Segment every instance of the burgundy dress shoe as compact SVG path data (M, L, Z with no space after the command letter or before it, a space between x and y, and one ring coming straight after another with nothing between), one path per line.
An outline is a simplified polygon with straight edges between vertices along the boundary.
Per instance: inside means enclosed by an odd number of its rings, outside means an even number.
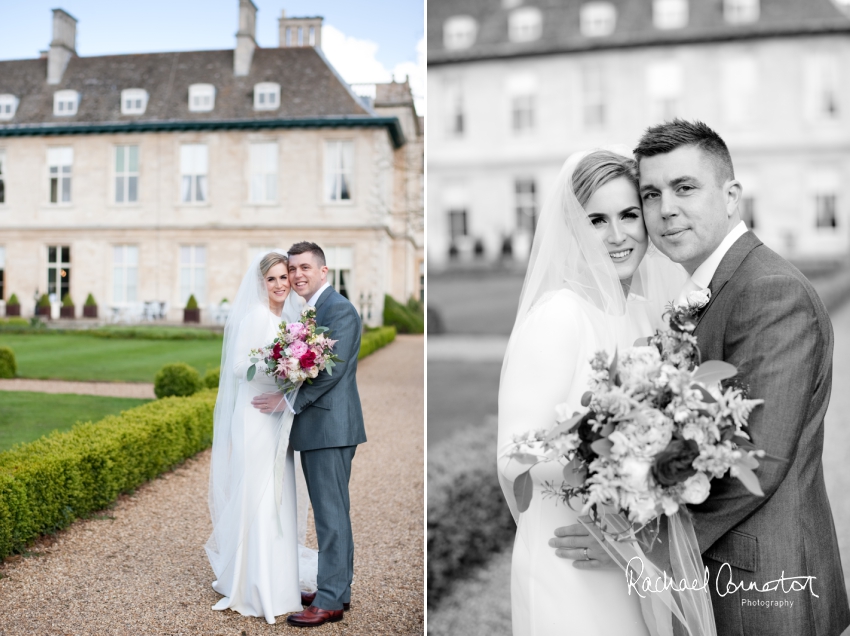
M300 627L305 627L318 626L328 622L333 622L342 621L344 610L324 610L311 605L305 610L301 612L289 615L286 620L288 624Z
M311 606L315 599L317 592L308 593L301 591L301 601L302 605L307 606ZM343 611L349 611L350 607L350 603L343 603Z

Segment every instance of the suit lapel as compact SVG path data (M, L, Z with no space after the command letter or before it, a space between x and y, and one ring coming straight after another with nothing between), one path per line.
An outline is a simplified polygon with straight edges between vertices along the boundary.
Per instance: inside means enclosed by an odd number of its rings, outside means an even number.
M709 310L722 289L731 278L748 254L756 247L763 244L751 231L746 231L730 248L724 256L717 268L709 285L711 296L708 303L697 316L697 325Z
M317 313L322 306L331 296L336 291L330 286L324 290L319 297L317 301L315 306L317 311Z

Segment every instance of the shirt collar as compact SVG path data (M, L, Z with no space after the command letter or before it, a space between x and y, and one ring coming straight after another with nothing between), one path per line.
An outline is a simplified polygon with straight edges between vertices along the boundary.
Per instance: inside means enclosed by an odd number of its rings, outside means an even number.
M692 281L703 289L708 287L721 261L728 251L737 240L747 232L747 228L744 222L740 221L726 236L717 248L712 253L694 272L691 276Z
M325 282L317 291L307 302L307 306L311 306L315 307L315 305L321 295L325 289L329 288L331 283Z

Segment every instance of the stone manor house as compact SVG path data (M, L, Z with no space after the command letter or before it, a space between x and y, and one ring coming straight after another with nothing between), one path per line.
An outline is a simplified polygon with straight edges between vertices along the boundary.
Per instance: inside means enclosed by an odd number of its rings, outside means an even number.
M280 47L260 49L255 40L256 6L249 0L240 0L235 50L79 57L75 50L76 19L60 8L53 11L53 39L41 58L0 62L0 302L16 293L24 316L33 314L36 294L49 293L55 314L62 296L70 294L80 316L87 294L94 294L102 317L129 320L158 317L179 321L190 294L200 302L202 322L221 320L220 303L234 295L246 268L258 250L310 239L325 248L332 284L355 304L368 324L380 324L385 293L401 301L424 294L423 121L416 114L408 82L376 85L371 100L356 95L321 54L321 18L279 18Z
M521 263L526 258L538 214L564 161L573 152L611 143L633 148L645 127L676 117L701 119L718 131L730 147L737 176L744 186L743 217L765 243L796 262L842 260L850 253L850 0L430 0L428 4L428 92L430 119L428 138L428 263L437 270L462 261L492 261L508 254Z

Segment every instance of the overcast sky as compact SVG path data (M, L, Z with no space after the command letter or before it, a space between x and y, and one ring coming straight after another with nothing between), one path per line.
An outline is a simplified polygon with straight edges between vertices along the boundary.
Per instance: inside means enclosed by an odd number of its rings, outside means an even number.
M147 0L143 2L118 0L0 0L0 60L35 58L49 46L52 29L52 8L62 8L77 19L77 53L82 56L113 54L195 50L233 49L238 25L238 0ZM289 17L323 15L323 52L344 78L351 83L369 83L403 79L409 74L420 115L424 114L425 64L423 0L253 0L257 8L257 42L262 47L278 46L278 19L283 9Z

